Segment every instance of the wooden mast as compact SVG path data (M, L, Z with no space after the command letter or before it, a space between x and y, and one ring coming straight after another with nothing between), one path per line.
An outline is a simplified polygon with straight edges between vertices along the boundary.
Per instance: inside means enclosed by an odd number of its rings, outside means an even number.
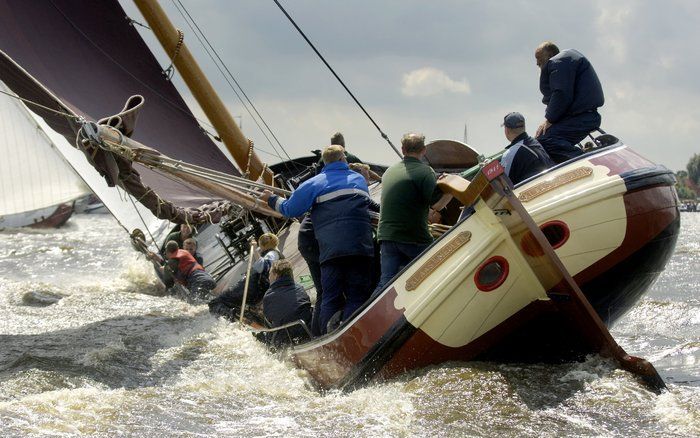
M265 167L253 150L249 159L249 147L248 140L241 131L231 115L200 68L186 45L181 41L178 32L156 0L134 0L136 5L179 72L204 112L212 123L218 134L242 171L249 171L251 180L257 180L264 170L263 180L268 184L272 184L273 173Z

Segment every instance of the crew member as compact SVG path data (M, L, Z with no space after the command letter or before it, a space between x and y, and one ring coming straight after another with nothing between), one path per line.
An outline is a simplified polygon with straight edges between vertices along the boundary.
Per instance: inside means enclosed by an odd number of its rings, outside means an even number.
M343 148L347 163L351 164L356 163L363 163L361 159L355 155L347 151L343 134L339 132L337 132L331 136L330 143L332 145L338 145L343 147ZM317 164L319 173L323 168L325 164L322 157Z
M311 217L320 252L319 256L323 294L319 320L322 332L326 329L328 321L337 312L342 310L342 321L346 319L369 298L371 286L371 263L374 252L372 238L372 232L368 210L369 198L368 188L363 176L349 169L343 147L338 145L332 145L324 149L322 156L325 166L321 173L301 184L292 194L289 199L282 198L266 190L261 197L269 206L287 217L300 217L311 208Z
M188 224L184 223L180 224L179 231L170 233L166 238L166 242L171 240L177 242L180 248L184 248L184 241L189 238L193 237L193 228Z
M196 296L203 298L217 285L214 280L194 258L189 252L179 248L177 242L171 240L166 243L165 250L166 259L165 266L159 266L165 285L170 288L177 282L185 287ZM156 254L151 252L148 257L155 262L160 261L160 257Z
M253 263L246 298L246 306L255 306L261 302L265 292L269 286L269 270L273 263L283 257L278 248L279 238L273 233L264 233L258 240L259 252L260 258ZM218 296L208 303L210 312L217 315L231 317L234 312L239 310L241 306L245 289L245 275L232 285L228 287ZM249 257L254 257L253 253Z
M525 129L525 120L522 114L515 112L511 112L505 116L503 121L504 133L506 137L510 142L500 160L501 164L505 169L505 172L514 185L555 165L538 141L528 135Z
M275 328L296 321L302 321L308 326L311 322L311 311L310 300L302 285L295 283L292 265L288 260L280 260L273 263L269 273L269 280L270 286L263 298L263 313L271 328ZM274 332L265 340L277 348L291 342L294 343L308 339L308 332L301 326L297 325L280 331Z
M442 194L436 186L436 175L432 168L420 160L426 152L424 135L417 133L406 133L401 140L402 146L403 160L389 167L382 177L381 209L377 237L381 247L381 276L375 294L379 293L384 286L402 269L431 244L433 239L428 229L428 221L429 207L440 200Z
M535 136L555 163L560 163L582 154L582 150L576 145L592 131L600 127L601 119L597 109L604 104L604 96L600 81L591 63L578 51L571 49L561 51L553 42L544 42L535 51L536 64L541 68L540 81L540 89L543 95L542 103L547 104L544 121L538 128Z
M195 259L200 265L204 266L203 258L199 252L198 254L197 247L197 241L192 237L186 239L183 243L183 249L189 252Z

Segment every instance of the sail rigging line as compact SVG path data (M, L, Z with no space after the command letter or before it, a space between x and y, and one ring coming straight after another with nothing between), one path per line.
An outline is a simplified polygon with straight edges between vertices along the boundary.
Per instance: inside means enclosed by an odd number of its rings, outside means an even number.
M282 12L296 29L334 76L376 128L379 132L382 138L386 140L396 154L401 158L403 158L401 154L388 137L382 130L372 117L347 86L318 50L301 29L294 20L287 12L278 0L273 0Z
M151 30L151 28L149 26L142 23L138 21L133 19L127 15L125 15L125 19L129 22L130 25L136 25L140 26L149 30Z
M240 189L253 193L259 194L261 190L253 190L258 189L268 190L287 196L292 193L288 190L249 180L245 178L234 176L221 172L173 159L168 157L161 156L156 160L144 160L142 156L136 161L142 164L150 167L159 168L168 168L176 171L206 178L213 182L221 183L223 185Z
M225 70L253 109L270 134L274 139L286 156L288 161L293 161L286 150L251 100L245 92L243 88L228 67L194 19L180 0L173 0L173 3L193 31L205 50L217 67L246 110L256 123L258 127L275 151L280 154L265 133L236 90L221 69L218 64ZM279 155L277 157L284 161L283 157ZM206 47L202 40L206 41ZM215 60L211 53L217 58ZM286 170L290 171L288 165Z
M131 194L127 192L127 195L133 206L137 214L143 225L144 229L145 229L154 245L157 249L158 253L162 256L163 254L158 247L157 243L148 226L146 222L138 208Z
M173 102L164 96L148 84L132 73L85 34L54 2L53 0L50 0L50 3L69 24L74 29L87 41L94 47L104 56L116 66L140 84L150 91L156 96L173 108L191 118L201 124L203 124L213 128L211 124L204 120L197 118L187 107L183 107ZM126 17L127 21L132 21L130 18Z
M18 95L0 90L0 93L13 98L34 106L54 113L76 121L80 121L84 118L75 114L68 113L51 108L30 100L19 96Z

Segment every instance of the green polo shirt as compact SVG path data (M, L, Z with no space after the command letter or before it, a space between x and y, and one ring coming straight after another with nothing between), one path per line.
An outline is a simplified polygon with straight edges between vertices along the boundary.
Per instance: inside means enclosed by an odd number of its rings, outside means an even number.
M429 206L440 199L441 194L436 185L436 175L432 168L418 159L411 157L405 157L402 161L389 167L382 177L382 188L380 216L377 239L405 243L429 243L433 240L428 230L428 214Z

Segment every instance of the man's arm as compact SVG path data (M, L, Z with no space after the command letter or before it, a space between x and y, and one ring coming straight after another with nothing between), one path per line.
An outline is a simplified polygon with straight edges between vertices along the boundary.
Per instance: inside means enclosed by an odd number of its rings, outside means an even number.
M549 77L549 81L551 92L550 99L546 109L545 116L546 120L550 123L555 123L565 116L570 107L574 97L575 73L575 66L572 62L560 63L550 70Z
M270 191L264 189L260 199L266 202L273 209L277 211L286 217L297 217L301 216L310 209L320 189L314 184L314 180L312 179L303 183L292 193L288 199L282 197L274 194Z

